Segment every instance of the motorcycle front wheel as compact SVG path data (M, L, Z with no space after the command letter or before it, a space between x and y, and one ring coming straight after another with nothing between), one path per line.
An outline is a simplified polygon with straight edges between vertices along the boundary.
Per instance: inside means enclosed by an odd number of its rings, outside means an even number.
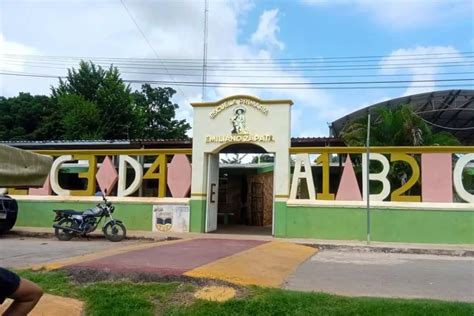
M108 222L104 227L103 231L105 236L109 241L116 242L122 241L126 236L126 230L125 226L121 223L117 222Z
M59 228L55 228L55 236L61 241L68 241L72 239L74 237L75 233L72 231ZM68 218L64 218L58 222L58 226L59 225L66 228L74 228L75 224L73 220Z

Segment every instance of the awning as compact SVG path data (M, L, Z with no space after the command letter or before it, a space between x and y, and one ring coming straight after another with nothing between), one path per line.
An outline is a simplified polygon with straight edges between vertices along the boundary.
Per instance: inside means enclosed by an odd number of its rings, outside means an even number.
M53 158L48 156L41 155L4 145L0 144L0 188L13 187L17 188L26 187L42 187L51 169Z

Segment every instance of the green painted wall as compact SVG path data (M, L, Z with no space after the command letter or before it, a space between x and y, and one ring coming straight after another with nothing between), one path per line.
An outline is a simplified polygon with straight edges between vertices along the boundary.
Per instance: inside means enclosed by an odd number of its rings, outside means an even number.
M365 211L361 209L327 208L305 207L290 207L286 208L286 220L285 237L298 238L312 238L323 239L346 240L364 240L366 237L366 223Z
M206 210L206 200L204 199L191 199L190 202L190 231L193 232L201 233L205 232Z
M286 215L287 209L286 202L281 202L275 201L274 204L274 216L273 220L274 226L274 233L275 237L285 237L286 235Z
M371 209L371 241L421 243L474 244L474 212L445 210L425 210ZM298 238L332 239L339 240L366 240L367 224L366 210L362 208L310 207L285 206L285 202L276 204L275 213L275 233L277 237Z
M32 201L24 201L18 200L19 210L16 226L47 227L52 227L55 213L51 210L58 209L68 209L83 210L94 206L94 202L86 202ZM122 220L128 230L141 230L152 231L152 204L118 203L113 203L115 207L115 211L112 216L113 218Z
M408 242L431 243L449 243L454 244L458 243L469 244L474 244L474 212L449 210L445 211L413 210L387 210L375 210L371 212L371 219L372 239L380 241Z

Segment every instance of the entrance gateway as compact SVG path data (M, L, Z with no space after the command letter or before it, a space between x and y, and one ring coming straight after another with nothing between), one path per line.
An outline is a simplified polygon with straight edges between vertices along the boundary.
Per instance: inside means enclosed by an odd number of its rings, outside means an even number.
M288 198L289 192L289 178L290 170L289 149L291 145L291 100L261 100L255 97L243 95L238 95L225 98L217 102L191 103L194 109L193 126L193 149L192 162L191 207L190 230L194 232L211 232L217 230L219 179L219 153L224 149L232 145L256 145L268 153L274 154L273 200L280 198ZM272 216L272 234L274 233L275 221L275 216Z

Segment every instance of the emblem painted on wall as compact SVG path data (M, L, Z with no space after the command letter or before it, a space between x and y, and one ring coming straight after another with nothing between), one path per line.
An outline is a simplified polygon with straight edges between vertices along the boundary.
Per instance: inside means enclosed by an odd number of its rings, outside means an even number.
M173 223L172 224L173 219L173 215L172 212L167 212L162 208L157 208L155 211L155 217L156 219L155 226L158 231L166 232L171 230Z

